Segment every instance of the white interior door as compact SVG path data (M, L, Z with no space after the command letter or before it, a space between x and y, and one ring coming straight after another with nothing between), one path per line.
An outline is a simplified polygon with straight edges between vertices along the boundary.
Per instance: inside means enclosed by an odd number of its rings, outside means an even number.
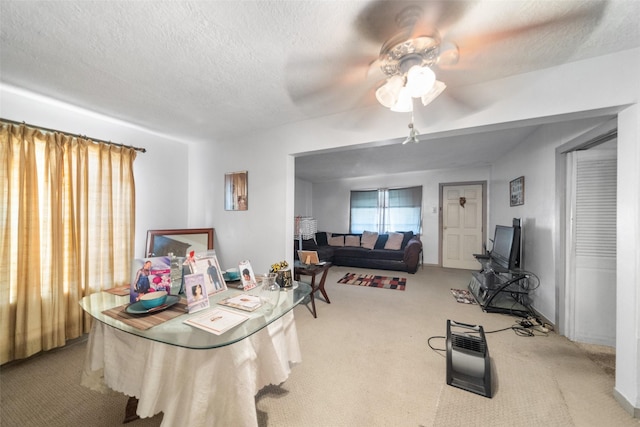
M482 222L483 202L482 185L478 184L460 185L443 186L443 198L442 263L443 267L476 270L481 266L472 254L482 252L483 226Z
M567 304L568 326L567 335L571 340L602 345L615 346L616 329L616 210L617 168L616 149L596 149L571 153L568 181L571 185L570 198L567 203L570 207L569 224L567 279Z

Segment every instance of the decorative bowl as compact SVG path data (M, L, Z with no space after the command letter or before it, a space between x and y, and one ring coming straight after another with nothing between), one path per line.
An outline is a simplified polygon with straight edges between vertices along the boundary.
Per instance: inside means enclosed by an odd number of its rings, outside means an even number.
M226 271L223 275L225 280L232 281L239 280L240 276L239 271L237 268L227 269Z
M145 294L140 297L140 301L142 305L145 309L151 309L162 305L166 302L168 294L166 291L155 291L157 292L152 292Z

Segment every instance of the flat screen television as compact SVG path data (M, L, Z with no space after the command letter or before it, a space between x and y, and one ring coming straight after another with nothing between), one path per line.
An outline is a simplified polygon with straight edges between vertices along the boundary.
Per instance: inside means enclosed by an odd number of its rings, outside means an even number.
M493 242L493 247L490 254L491 263L504 269L513 270L520 267L520 226L507 226L497 225L495 231Z

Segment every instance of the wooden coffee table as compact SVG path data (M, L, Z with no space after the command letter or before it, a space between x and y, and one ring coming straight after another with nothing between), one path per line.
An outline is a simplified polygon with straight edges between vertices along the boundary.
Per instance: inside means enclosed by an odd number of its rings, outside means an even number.
M326 262L320 265L308 265L296 261L294 267L294 272L295 280L299 281L301 275L310 276L311 278L311 291L310 296L312 307L312 313L315 319L317 316L314 293L319 290L328 304L330 304L330 301L325 289L325 283L328 272L332 265L330 262ZM320 274L322 273L319 283L316 286L316 276Z

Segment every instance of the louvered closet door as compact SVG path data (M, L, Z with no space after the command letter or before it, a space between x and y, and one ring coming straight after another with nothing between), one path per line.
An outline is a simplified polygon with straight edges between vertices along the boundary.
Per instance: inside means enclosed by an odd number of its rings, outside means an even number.
M578 341L615 346L616 307L616 207L617 171L616 150L587 150L576 152L575 177L574 241L575 257L575 338Z

